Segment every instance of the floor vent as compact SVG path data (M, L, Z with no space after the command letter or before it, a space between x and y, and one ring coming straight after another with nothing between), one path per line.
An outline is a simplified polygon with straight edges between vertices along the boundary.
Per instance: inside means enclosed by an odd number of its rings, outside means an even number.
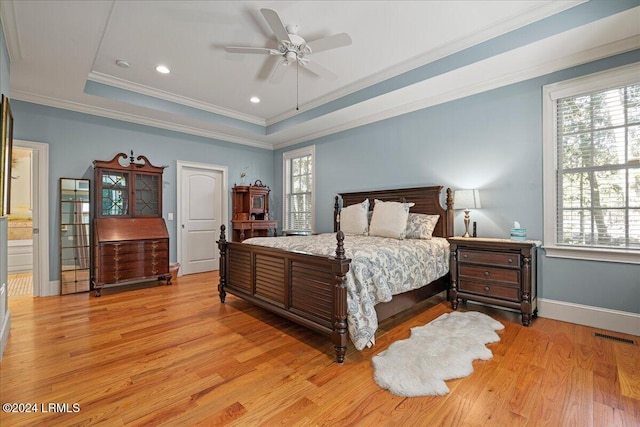
M593 332L593 336L607 339L625 343L633 345L637 345L637 344L635 340L604 334L595 332Z

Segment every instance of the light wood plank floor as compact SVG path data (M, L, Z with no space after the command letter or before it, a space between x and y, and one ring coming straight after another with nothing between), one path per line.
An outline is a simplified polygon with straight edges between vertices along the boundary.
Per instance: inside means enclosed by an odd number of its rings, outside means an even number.
M411 327L425 324L451 309L449 304L437 298L422 304L420 309L383 322L375 347L358 353L351 345L344 365L335 364L329 340L229 295L226 305L220 304L216 289L217 274L208 273L181 277L172 286L144 285L131 290L105 289L99 299L88 293L44 298L12 298L9 303L12 316L11 333L0 368L0 402L37 403L40 413L0 413L0 424L4 427L23 425L71 426L92 425L212 425L251 426L255 425L470 426L640 426L640 347L591 336L594 329L541 318L535 319L531 328L521 326L515 313L468 304L465 309L480 309L506 324L499 343L490 344L494 359L474 362L475 372L468 377L447 382L451 392L443 397L400 398L380 389L373 381L370 359L396 340L407 338ZM625 334L614 335L639 340Z

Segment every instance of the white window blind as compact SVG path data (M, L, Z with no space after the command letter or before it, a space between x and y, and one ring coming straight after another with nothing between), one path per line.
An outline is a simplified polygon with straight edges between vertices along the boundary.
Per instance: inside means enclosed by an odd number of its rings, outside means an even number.
M313 231L314 169L314 146L290 152L284 153L283 177L285 198L284 205L284 220L283 229L286 231Z
M556 244L575 247L634 250L640 252L640 82L592 91L587 93L555 99L556 123L556 198Z

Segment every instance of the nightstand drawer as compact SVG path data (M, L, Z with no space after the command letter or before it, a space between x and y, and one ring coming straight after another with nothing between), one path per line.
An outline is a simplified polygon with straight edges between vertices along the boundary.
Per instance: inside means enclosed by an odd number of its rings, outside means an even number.
M461 279L458 285L459 287L459 292L463 293L467 292L485 296L520 302L520 288L502 286Z
M494 265L499 266L508 266L517 268L520 267L520 255L518 254L494 252L489 252L485 251L483 252L461 249L459 252L459 258L460 262L469 262Z
M471 278L495 281L501 282L505 284L510 284L519 288L520 284L519 278L520 271L515 269L511 269L497 268L478 265L466 264L459 264L459 275Z

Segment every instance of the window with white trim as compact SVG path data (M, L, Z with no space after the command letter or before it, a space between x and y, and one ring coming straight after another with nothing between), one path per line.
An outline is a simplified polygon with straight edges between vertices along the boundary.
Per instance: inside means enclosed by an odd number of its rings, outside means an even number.
M544 157L545 225L545 246L551 251L550 255L640 263L640 77L640 65L633 65L544 87L545 127Z
M283 153L283 179L284 187L283 192L284 196L283 231L301 231L312 232L314 229L314 217L313 213L314 201L314 168L315 146L310 146L299 149Z

